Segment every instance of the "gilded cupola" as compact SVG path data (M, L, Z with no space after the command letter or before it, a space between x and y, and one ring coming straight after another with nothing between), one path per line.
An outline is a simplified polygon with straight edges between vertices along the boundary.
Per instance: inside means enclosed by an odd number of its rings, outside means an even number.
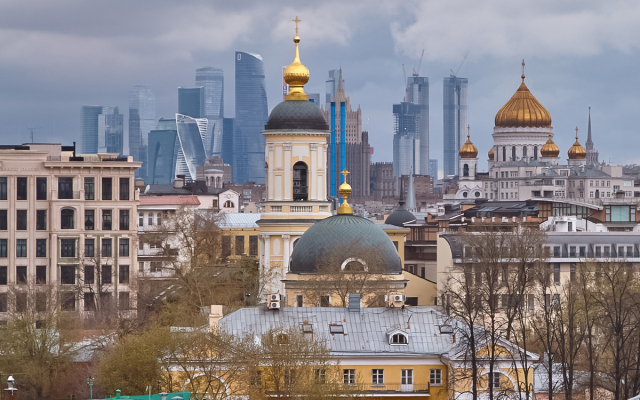
M575 138L576 140L575 142L568 151L568 156L570 160L579 160L586 159L586 151L584 147L582 147L578 141L578 137L577 132L578 132L578 128L576 126L576 134Z
M558 147L553 141L550 133L548 141L542 146L541 151L541 153L542 157L549 158L554 158L559 156L560 151Z
M308 96L304 90L304 85L309 81L309 71L307 67L300 62L299 53L299 46L300 38L298 35L298 23L302 21L297 18L293 20L296 24L296 34L293 40L295 44L295 56L293 62L285 68L284 75L284 80L289 86L289 92L285 95L285 100L308 100Z
M538 127L551 128L551 118L550 114L542 104L533 96L524 82L525 78L524 69L525 64L523 59L522 65L523 71L521 76L522 82L519 88L509 101L499 110L495 117L495 127L505 128L516 127Z
M468 132L467 136L467 140L459 150L459 154L461 158L476 158L478 153L477 149L470 140L469 126L467 126Z
M488 156L489 160L493 161L495 156L494 147L491 147L488 153Z

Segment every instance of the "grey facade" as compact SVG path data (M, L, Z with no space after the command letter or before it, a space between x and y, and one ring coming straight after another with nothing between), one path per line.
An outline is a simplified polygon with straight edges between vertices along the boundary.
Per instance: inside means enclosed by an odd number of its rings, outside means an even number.
M208 119L208 128L205 143L205 149L209 157L222 157L222 144L224 109L224 73L221 69L208 66L196 70L196 86L204 88L204 112L203 117Z
M421 110L420 106L407 102L393 105L394 121L393 154L393 172L395 177L399 177L405 175L420 173L421 158L420 145L421 139L417 131L419 114Z
M260 184L265 184L265 172L264 149L265 139L261 133L263 131L268 118L268 108L265 81L264 64L260 55L243 52L235 52L235 120L233 124L234 133L233 138L233 183L245 183L251 181Z
M148 85L134 85L129 93L129 155L133 156L134 161L143 161L142 167L136 171L136 178L147 179L147 164L148 138L149 132L155 128L156 120L155 122L156 101L154 93Z
M102 112L102 106L83 106L81 112L82 145L82 153L87 154L96 154L98 151L98 117Z
M429 175L433 178L434 182L437 181L438 177L438 159L429 159Z
M177 148L178 141L177 134L177 130L173 129L166 129L162 130L151 130L148 137L149 141L148 162L148 176L146 182L148 184L171 184L175 176L175 171L178 153Z
M407 99L406 101L414 105L416 137L420 139L419 147L420 159L419 163L414 167L414 174L428 174L429 162L429 83L427 77L412 76L407 79Z
M123 128L124 116L119 113L119 107L102 107L102 110L97 119L98 153L118 153L121 157L123 154L123 146L124 132Z
M467 114L467 95L468 79L452 76L444 79L443 88L443 141L444 151L443 166L444 176L455 175L459 175L459 150L462 144L466 127L468 123Z
M204 112L205 100L204 96L205 90L201 86L196 88L178 88L178 113L184 115L194 118L204 118Z
M235 118L223 118L223 124L222 147L221 152L224 162L232 166L233 158L233 145L234 123Z

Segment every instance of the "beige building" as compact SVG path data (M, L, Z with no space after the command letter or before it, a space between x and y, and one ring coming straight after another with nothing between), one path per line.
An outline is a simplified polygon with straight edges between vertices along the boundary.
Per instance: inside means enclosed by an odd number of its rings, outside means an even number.
M138 194L134 189L134 171L142 165L129 157L118 157L118 153L75 155L75 146L62 146L58 144L27 144L22 146L4 146L0 148L0 320L6 320L11 312L20 312L30 306L39 311L54 299L43 302L37 300L50 288L57 296L61 310L75 312L87 317L97 310L116 310L125 316L135 314L137 249L135 216L137 212ZM31 290L41 295L30 296Z

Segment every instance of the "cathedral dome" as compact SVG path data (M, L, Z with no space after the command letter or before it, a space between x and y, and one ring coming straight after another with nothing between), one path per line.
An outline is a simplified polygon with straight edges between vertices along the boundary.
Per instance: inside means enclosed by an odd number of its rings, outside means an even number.
M477 149L470 140L470 136L468 133L467 138L467 140L459 150L459 154L461 158L470 158L472 159L477 157L478 151Z
M406 209L404 201L401 201L398 209L393 212L389 215L385 221L386 224L393 225L400 227L404 227L405 223L415 222L416 218L413 214Z
M495 156L494 149L494 147L491 147L488 153L488 156L489 160L493 161Z
M498 112L495 117L495 127L507 128L514 127L538 127L551 128L551 118L550 114L542 104L533 96L524 82L525 76L523 71L521 85L512 97ZM523 62L523 68L524 70L524 60Z
M542 146L541 151L541 153L542 157L551 158L559 157L558 156L560 151L558 147L553 141L550 134L549 134L549 138L546 143Z
M296 100L292 101L284 101L279 104L273 109L265 126L265 130L315 130L328 131L329 127L320 108L314 103L307 100Z
M395 246L387 234L373 222L367 219L349 214L339 214L320 221L311 226L295 244L291 257L290 271L297 274L314 273L325 268L338 268L353 260L357 260L367 264L374 264L382 266L380 273L391 274L402 274L401 261Z
M574 160L579 160L586 159L586 150L582 147L578 141L578 138L577 133L578 129L576 126L576 138L575 136L576 141L568 151L568 155L569 159Z

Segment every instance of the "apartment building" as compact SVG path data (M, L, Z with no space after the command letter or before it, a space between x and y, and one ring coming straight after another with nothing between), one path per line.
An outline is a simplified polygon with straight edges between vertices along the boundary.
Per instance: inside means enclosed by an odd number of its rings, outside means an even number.
M132 157L119 157L117 153L91 154L75 154L75 146L62 146L58 144L27 144L20 146L0 146L0 321L8 319L11 313L31 309L41 311L48 305L58 305L62 311L76 312L83 316L89 316L97 310L112 310L126 316L135 314L136 268L130 268L137 264L137 252L135 216L137 212L138 193L134 191L134 173L141 163L133 161ZM44 293L55 293L54 299L43 298ZM37 292L35 296L28 295L33 291Z

